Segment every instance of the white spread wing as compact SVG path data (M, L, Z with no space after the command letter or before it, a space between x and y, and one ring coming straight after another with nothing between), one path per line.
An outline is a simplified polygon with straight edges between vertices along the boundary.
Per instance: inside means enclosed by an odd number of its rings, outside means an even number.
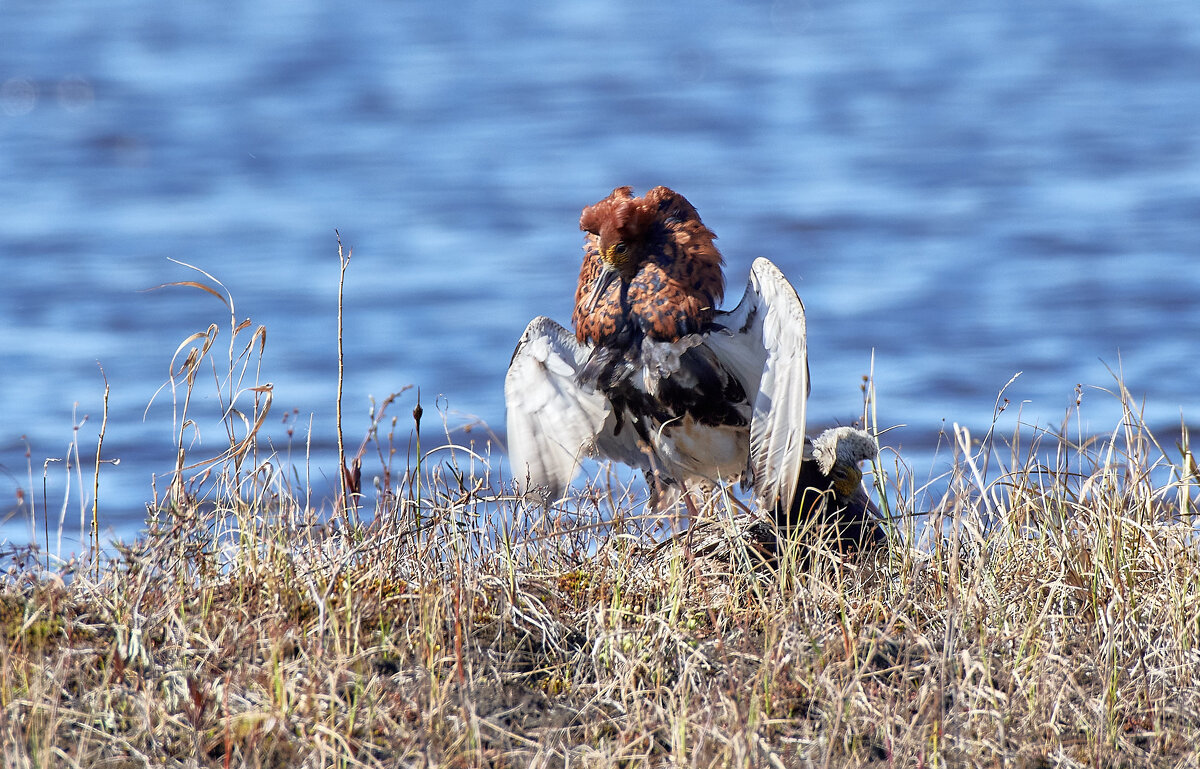
M513 355L505 380L505 396L507 411L508 452L513 478L522 489L544 488L550 501L557 500L577 473L582 460L593 454L596 439L611 408L599 390L586 390L576 383L576 372L587 360L589 350L578 343L572 334L549 318L537 317L528 325Z
M799 475L805 441L806 404L809 388L804 307L794 288L772 262L760 257L754 261L745 295L734 310L717 315L716 321L729 330L711 334L707 343L726 364L742 378L753 404L750 446L750 464L756 492L769 510L781 503L785 510L790 509Z

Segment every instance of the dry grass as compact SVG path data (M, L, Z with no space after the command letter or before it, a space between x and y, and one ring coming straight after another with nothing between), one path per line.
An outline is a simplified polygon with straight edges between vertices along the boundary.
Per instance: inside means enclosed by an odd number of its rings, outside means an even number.
M364 471L377 477L373 515L317 516L306 490L286 481L277 454L260 449L258 432L271 394L254 376L266 335L237 322L227 295L231 318L228 354L214 372L229 447L203 462L190 461L191 396L214 351L215 327L181 345L177 358L178 468L146 537L107 563L46 570L16 556L0 589L0 762L7 767L700 766L1175 766L1200 764L1200 577L1191 526L1196 470L1183 429L1176 445L1160 446L1131 407L1115 433L1085 443L1047 432L977 442L956 430L954 465L924 532L939 532L918 548L896 545L889 554L854 562L819 553L805 569L787 552L774 572L733 555L724 568L689 558L681 548L647 549L636 502L611 483L589 487L573 504L546 514L497 494L486 445L396 453L396 430L408 441L408 426L374 412ZM877 490L898 521L911 522L917 491L903 472Z

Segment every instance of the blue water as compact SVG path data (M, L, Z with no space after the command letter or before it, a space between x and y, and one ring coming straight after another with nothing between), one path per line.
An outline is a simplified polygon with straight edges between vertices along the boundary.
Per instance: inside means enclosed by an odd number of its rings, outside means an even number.
M381 3L346 7L293 0L241 4L8 0L0 5L0 254L5 284L0 310L0 513L9 515L0 537L25 542L31 528L19 494L47 504L55 521L66 503L67 539L89 494L105 374L111 387L104 456L121 460L101 470L101 522L108 536L132 538L174 457L169 392L147 409L180 341L216 322L228 346L227 310L196 289L153 286L203 277L168 260L200 266L229 287L238 315L268 329L260 381L275 385L266 433L283 451L291 416L293 454L303 455L311 418L311 481L318 492L335 482L337 229L354 252L345 288L347 442L356 447L367 425L368 399L419 384L428 415L441 394L452 426L481 419L502 433L504 369L524 324L537 313L568 321L580 253L579 210L621 184L671 186L688 196L720 238L735 299L754 256L769 256L795 281L809 309L814 422L849 422L862 411L861 379L874 368L881 425L905 424L886 438L921 478L936 473L938 433L955 421L986 432L999 389L1018 371L1000 427L1058 424L1083 388L1083 429L1108 433L1121 419L1108 368L1120 369L1151 423L1165 430L1200 413L1196 376L1200 329L1200 78L1200 4L1192 2L1004 2L983 10L935 0L744 3ZM197 404L202 454L224 448L211 376ZM60 457L78 440L87 479L66 486ZM404 418L414 402L412 390L393 409Z

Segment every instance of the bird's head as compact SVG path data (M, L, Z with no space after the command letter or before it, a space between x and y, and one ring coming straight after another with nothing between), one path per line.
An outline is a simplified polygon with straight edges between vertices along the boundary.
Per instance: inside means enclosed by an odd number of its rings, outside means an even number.
M862 461L875 459L878 454L878 448L875 440L868 432L848 427L829 428L813 441L813 454L822 473L831 479L833 487L839 499L849 498L858 488L862 481L862 472L859 465Z
M606 198L584 209L580 221L580 228L595 237L599 256L605 269L613 270L627 278L631 277L648 255L651 237L657 217L657 211L652 207L646 206L643 198L631 197L632 187L618 187Z
M722 259L712 242L716 237L702 223L696 210L683 196L666 187L655 187L641 197L634 197L630 186L615 188L608 197L584 209L580 221L580 229L588 233L597 251L601 270L587 305L590 309L613 281L619 278L629 282L645 263L662 258L669 244L678 247L677 258L700 258L719 270Z

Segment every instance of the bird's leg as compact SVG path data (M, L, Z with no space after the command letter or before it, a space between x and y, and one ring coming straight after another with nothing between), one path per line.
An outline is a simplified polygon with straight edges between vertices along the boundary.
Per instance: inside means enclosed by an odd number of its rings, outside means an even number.
M696 525L700 519L700 514L692 495L691 489L682 483L683 492L682 494L687 512L687 531L686 535L683 539L684 556L688 564L694 566L694 561L691 548L692 540Z
M693 527L696 522L700 520L700 513L693 498L691 490L685 487L683 493L683 497L687 511L687 515L685 521L689 530Z

